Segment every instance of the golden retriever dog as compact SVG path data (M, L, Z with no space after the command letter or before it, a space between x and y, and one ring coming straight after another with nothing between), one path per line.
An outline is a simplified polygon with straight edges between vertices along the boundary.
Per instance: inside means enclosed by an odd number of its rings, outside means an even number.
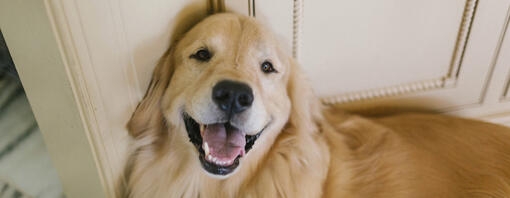
M211 15L198 23L171 46L154 71L150 86L127 126L134 141L124 180L123 196L132 198L189 197L223 198L236 197L276 197L303 198L322 197L347 198L448 197L510 197L510 129L489 123L440 115L406 113L388 116L366 118L349 114L337 108L323 106L317 98L295 60L282 49L271 32L253 18L226 13Z

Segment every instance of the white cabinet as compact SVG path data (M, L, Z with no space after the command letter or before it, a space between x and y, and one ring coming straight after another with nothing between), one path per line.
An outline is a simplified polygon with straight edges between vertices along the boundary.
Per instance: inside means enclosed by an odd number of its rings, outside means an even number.
M507 84L508 79L494 79L496 66L499 70L510 69L510 65L496 65L497 61L510 55L498 52L508 21L509 0L486 1L466 0L443 1L439 0L424 1L392 0L348 0L328 1L324 0L308 1L304 0L286 1L255 0L256 15L288 40L289 46L310 77L316 91L323 99L324 103L341 105L347 109L358 110L376 106L405 107L419 107L473 117L484 117L510 110L503 100L493 101L491 97L504 97L507 91L502 89L497 93L488 93L490 88ZM488 104L498 104L500 108L481 108Z
M149 83L151 73L157 61L172 41L171 35L177 34L209 11L223 8L256 17L268 24L281 38L287 50L295 55L310 77L316 91L327 104L338 104L348 109L361 109L373 106L421 107L464 116L476 117L506 124L510 124L510 33L505 35L508 30L510 0L431 0L427 1L411 0L291 0L147 0L143 1L129 0L47 0L43 1L0 1L0 24L54 162L63 181L64 189L69 197L111 197L115 194L114 187L124 166L129 140L125 125ZM91 188L94 192L86 193Z

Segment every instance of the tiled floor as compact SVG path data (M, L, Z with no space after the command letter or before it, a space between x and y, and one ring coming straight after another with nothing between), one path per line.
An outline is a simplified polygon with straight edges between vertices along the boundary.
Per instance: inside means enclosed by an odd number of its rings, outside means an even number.
M19 81L14 77L4 74L0 72L0 198L34 197L41 198L58 198L63 197L62 188L55 169L52 165L43 141L42 136L38 128L27 100Z

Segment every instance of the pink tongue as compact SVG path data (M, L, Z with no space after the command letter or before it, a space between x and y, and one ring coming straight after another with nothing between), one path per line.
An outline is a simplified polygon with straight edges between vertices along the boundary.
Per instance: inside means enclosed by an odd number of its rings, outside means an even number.
M205 144L207 142L209 149L210 156L211 155L219 160L226 161L232 161L239 155L244 155L244 149L246 142L244 133L232 127L228 127L226 128L224 124L213 124L211 125L207 125L201 135Z

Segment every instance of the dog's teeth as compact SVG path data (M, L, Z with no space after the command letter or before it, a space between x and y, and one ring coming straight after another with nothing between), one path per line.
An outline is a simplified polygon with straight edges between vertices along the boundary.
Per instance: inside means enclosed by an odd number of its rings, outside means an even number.
M205 125L200 125L200 132L203 132L205 129Z
M228 164L231 164L232 162L232 160L226 160L224 161L212 156L213 155L208 154L207 156L206 154L206 158L209 159L207 160L217 165L224 166Z
M209 147L206 141L205 143L204 141L203 148L206 156L209 156L209 151L210 153Z

